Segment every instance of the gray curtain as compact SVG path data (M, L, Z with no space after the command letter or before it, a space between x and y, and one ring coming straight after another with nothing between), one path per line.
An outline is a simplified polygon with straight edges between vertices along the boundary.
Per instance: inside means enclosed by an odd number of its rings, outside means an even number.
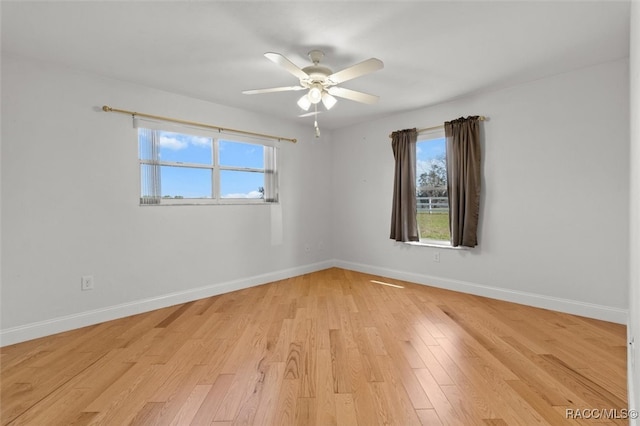
M392 132L392 147L395 160L395 173L390 238L400 242L419 241L416 213L416 151L417 131L416 128Z
M461 118L445 123L448 189L450 215L449 219L451 234L451 243L453 247L461 246L474 247L478 244L477 239L481 181L481 151L479 137L479 116Z

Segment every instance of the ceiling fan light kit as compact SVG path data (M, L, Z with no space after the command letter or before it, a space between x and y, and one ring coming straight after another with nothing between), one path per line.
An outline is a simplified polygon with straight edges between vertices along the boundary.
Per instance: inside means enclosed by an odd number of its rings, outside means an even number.
M305 111L308 111L311 105L311 101L309 99L308 94L304 94L297 102L298 106Z
M303 90L308 90L297 102L298 106L305 111L308 111L311 105L316 105L321 102L328 111L337 103L337 97L367 104L374 104L379 100L377 96L336 86L346 81L365 75L383 68L384 62L374 57L335 73L330 69L319 64L325 53L319 50L313 50L307 53L313 64L303 68L299 67L279 53L268 52L263 55L273 62L279 65L299 80L299 85L264 89L258 89L243 91L244 94L255 94ZM316 137L319 137L319 130L315 121Z
M322 93L322 102L326 109L329 110L337 103L337 99L333 96L327 92Z
M312 104L316 104L320 102L322 98L323 92L323 88L321 84L319 83L313 83L309 89L308 96L309 100Z

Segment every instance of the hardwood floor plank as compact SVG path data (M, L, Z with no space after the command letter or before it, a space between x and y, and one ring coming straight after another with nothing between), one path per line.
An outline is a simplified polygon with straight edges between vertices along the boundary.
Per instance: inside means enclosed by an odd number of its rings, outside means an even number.
M384 376L384 382L389 388L393 390L394 407L401 408L403 412L414 411L417 409L425 409L432 408L433 406L420 384L410 366L389 356L379 356Z
M439 426L443 425L435 409L418 409L416 411L422 426Z
M526 426L531 422L536 425L537 419L529 419L530 415L525 409L524 413L520 413L521 400L513 398L511 394L504 392L506 385L503 380L490 372L485 372L483 368L476 368L474 358L457 358L453 356L442 346L428 347L453 380L461 389L465 389L467 397L479 405L485 405L492 414L488 419L503 418L508 424Z
M554 385L555 381L550 375L537 367L513 345L509 345L510 336L500 337L505 333L502 328L486 325L494 323L477 310L462 312L457 319L457 323L489 352L493 358L508 369L511 373L533 386L545 389L544 396L551 405L566 405L571 403L566 396L566 389ZM524 351L529 352L525 347Z
M275 424L276 407L284 375L284 363L272 363L267 366L261 394L259 398L259 402L253 419L254 425L262 425L266 426Z
M489 417L491 414L484 404L480 405L474 404L475 401L467 399L459 387L455 385L440 386L443 392L458 415L459 419L463 419L465 425L482 425L483 419Z
M512 388L524 399L551 425L560 424L566 419L560 416L548 399L547 399L535 389L531 387L526 383L520 380L511 380L507 382L511 388Z
M202 375L205 366L199 365L194 365L182 374L180 378L172 377L162 385L160 390L148 398L149 401L160 401L164 402L163 408L161 414L158 419L158 424L169 424L178 414L183 407L188 406L190 396L192 395L193 391Z
M213 422L216 414L235 377L233 374L220 374L212 384L209 391L197 411L191 423L194 425L207 425Z
M410 340L410 343L414 348L422 360L425 366L430 372L439 385L444 385L455 384L445 369L435 357L431 349L430 348L437 345L426 346L420 338Z
M519 377L533 387L552 405L557 406L571 406L583 402L580 396L564 385L552 371L543 367L544 363L542 359L543 354L537 354L531 351L519 341L509 336L503 338L503 341L516 350L514 356L506 365L511 365L517 362L521 362L521 364L512 367ZM521 361L514 358L523 357L527 361Z
M163 382L155 378L161 377L160 372L162 365L158 364L151 365L140 363L135 365L103 392L98 398L85 407L84 412L98 412L91 424L101 425L118 424L130 424L139 413L143 411L145 404L149 403L148 396ZM164 403L155 404L156 409L160 409Z
M55 357L51 369L44 366L21 369L19 373L11 376L11 380L6 385L3 377L2 404L2 416L3 422L9 422L21 415L36 405L57 389L65 385L74 377L98 361L102 355L90 353L69 353L65 351L68 362L64 363L64 358Z
M212 387L212 385L196 385L184 404L182 404L179 411L169 424L172 426L178 426L191 424L199 409Z
M296 406L295 419L294 424L300 426L315 426L317 422L315 422L317 413L316 412L317 407L316 405L315 398L300 397L297 399Z
M165 328L172 324L173 322L181 316L194 305L194 301L186 304L180 305L168 316L155 326L155 328Z
M427 369L416 369L415 372L417 378L425 392L442 423L446 425L459 425L464 426L464 419L461 419L451 404L443 391L442 387L438 384Z
M329 348L324 349L318 349L317 354L317 363L316 378L317 388L316 402L317 406L316 415L316 424L321 425L333 426L336 425L336 405L334 387L334 380L332 372L333 366L331 352Z
M106 355L93 365L64 384L56 389L29 409L24 415L19 416L19 423L26 424L43 424L50 422L57 424L70 424L78 417L77 413L81 411L103 391L103 389L110 386L130 369L134 364L117 361L122 358L122 349L116 349ZM3 416L6 407L2 406Z
M363 323L361 320L360 312L351 314L351 321L353 325L354 334L354 338L356 342L357 351L360 356L359 362L361 363L363 369L362 373L367 381L384 381L382 372L376 356L370 343Z
M350 381L350 375L348 365L348 355L346 346L340 329L330 329L330 343L331 365L331 372L333 379L333 393L352 393L352 387Z
M264 369L259 360L254 360L253 364L241 369L234 375L234 379L230 387L229 387L217 412L214 419L216 421L233 421L245 402L246 402L257 388L261 386L262 381L264 377Z
M617 408L621 409L626 407L626 401L622 400L603 387L584 376L578 371L552 355L541 355L546 367L553 371L558 378L568 387L584 399L595 407L602 408Z
M223 367L230 356L233 348L233 343L226 339L214 339L206 340L200 339L206 346L201 363L207 367L206 372L200 380L199 384L213 384L222 373Z
M139 412L136 415L132 420L130 424L138 426L151 426L160 424L160 418L165 404L160 402L147 402Z
M350 395L353 401L356 414L360 424L376 424L377 420L374 415L371 409L374 403L373 396L371 392L370 382L367 378L365 367L362 361L363 357L361 353L356 349L350 349L348 353L351 378L352 393L344 395ZM383 376L379 382L384 380ZM340 408L336 407L336 412ZM340 400L337 398L336 403ZM333 394L337 396L341 394Z
M0 348L1 425L79 424L106 425L148 424L213 425L464 425L593 425L593 421L566 418L566 409L626 409L626 330L624 326L337 268L324 270L13 345ZM601 425L627 424L625 419L600 420ZM377 284L371 280L389 283L396 287Z
M297 394L298 394L299 380L283 380L280 389L278 401L276 407L275 420L274 424L281 425L294 425L296 421L296 408L298 400Z
M300 379L301 381L299 397L306 398L314 398L316 394L317 360L316 333L317 335L316 321L311 319L305 319L304 325L305 329L304 337L301 343L300 372Z
M335 394L336 415L337 425L358 425L357 414L355 409L355 405L351 394Z

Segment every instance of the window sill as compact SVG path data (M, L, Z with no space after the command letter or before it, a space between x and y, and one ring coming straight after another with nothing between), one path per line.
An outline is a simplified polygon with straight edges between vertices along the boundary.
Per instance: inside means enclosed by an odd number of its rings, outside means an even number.
M455 247L451 246L449 242L446 241L428 240L417 242L404 242L406 244L414 246L429 247L445 249L458 250L467 250L468 247L461 246Z
M276 202L253 201L243 200L231 200L219 201L205 200L207 201L189 200L179 201L165 201L158 204L139 204L139 206L144 207L151 207L174 206L210 206L233 205L276 205L280 203Z

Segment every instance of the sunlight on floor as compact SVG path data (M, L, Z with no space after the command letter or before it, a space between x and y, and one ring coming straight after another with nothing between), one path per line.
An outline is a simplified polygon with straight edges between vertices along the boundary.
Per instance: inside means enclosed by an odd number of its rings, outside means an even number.
M398 288L404 288L403 286L387 283L379 281L374 280L370 280L370 282L374 283L388 286Z

